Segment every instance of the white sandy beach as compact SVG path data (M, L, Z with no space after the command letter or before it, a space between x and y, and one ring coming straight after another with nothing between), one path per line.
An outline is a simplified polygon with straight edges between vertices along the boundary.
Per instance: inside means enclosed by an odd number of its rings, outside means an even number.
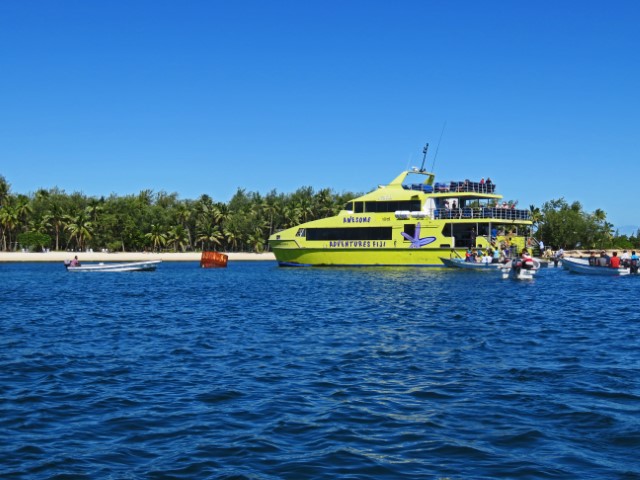
M29 252L0 252L0 262L63 262L66 260L71 260L76 254L80 262L120 262L133 261L160 260L169 262L174 261L190 261L199 262L201 257L201 252L177 253L155 253L133 252L114 252L110 253L96 252L78 252L54 251L45 253ZM275 261L275 257L272 252L258 254L256 253L232 253L220 252L228 255L230 261Z

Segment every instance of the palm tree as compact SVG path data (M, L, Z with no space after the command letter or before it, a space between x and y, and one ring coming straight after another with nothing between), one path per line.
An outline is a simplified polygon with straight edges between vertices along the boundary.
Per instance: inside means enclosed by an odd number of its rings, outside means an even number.
M161 191L156 194L155 204L163 209L167 209L176 204L178 196L177 192L169 194L165 191Z
M211 244L219 246L222 245L222 241L224 240L224 236L219 226L215 225L211 222L205 224L201 224L197 231L196 241L201 243L201 247L203 251L209 249Z
M28 217L33 211L29 198L23 195L18 195L18 201L16 207L16 212L18 216L19 224L26 225Z
M179 249L183 252L186 251L186 248L189 243L189 238L188 231L181 225L175 225L169 229L167 237L167 242L172 244L175 251Z
M210 215L213 209L213 200L207 195L201 195L201 197L196 201L194 205L194 209L196 217L206 216Z
M336 213L335 211L336 207L334 199L330 189L324 189L320 190L313 199L314 218L324 218L332 215Z
M275 216L281 211L281 206L275 193L275 191L273 191L264 199L260 206L261 211L266 215L269 221L269 235L273 234L274 228L274 222Z
M86 241L92 238L94 225L90 220L89 211L87 208L75 215L67 216L67 222L65 229L71 234L71 240L75 239L79 249L84 249Z
M604 224L606 220L606 212L600 209L597 209L593 212L592 217L598 226L600 226Z
M137 200L140 206L147 207L151 206L153 202L153 190L149 189L144 189L146 190L141 190L138 195Z
M303 190L299 196L294 200L294 208L297 210L298 216L303 222L313 219L313 213L314 213L312 201L308 191Z
M0 209L0 224L2 228L3 251L11 250L12 238L12 233L19 223L19 216L16 208L7 204Z
M283 210L284 222L283 227L286 228L292 227L301 223L301 220L299 211L293 203L289 201L285 206Z
M531 220L536 231L538 230L538 227L540 223L543 219L543 215L540 209L534 205L530 205L530 212Z
M214 215L214 219L218 225L221 225L228 221L231 215L230 209L228 205L220 202L217 202L214 206L213 213Z
M153 245L154 251L159 251L159 247L165 245L167 241L167 236L164 232L162 227L157 224L151 224L151 231L145 234L145 238L149 239Z
M61 231L64 229L66 216L62 208L58 204L53 204L50 209L43 217L43 223L53 230L55 238L55 250L58 251L59 249L59 243Z
M1 232L0 230L3 246L3 250L6 250L6 235L4 223L2 219L4 216L3 208L8 201L10 197L10 184L6 180L4 176L0 175L0 226L2 227Z
M0 209L6 203L9 198L10 194L10 185L6 180L4 176L0 175Z
M92 222L97 222L99 214L104 210L104 206L99 202L93 199L88 203L90 204L86 207L86 211L90 218Z
M266 241L264 237L264 233L260 227L256 227L253 233L248 236L247 241L248 243L256 253L263 253Z
M224 238L225 238L228 244L233 250L237 249L238 244L240 244L242 240L242 236L235 225L231 222L228 226L223 229Z
M192 247L191 230L189 227L192 216L193 216L192 211L188 204L184 203L180 203L176 209L176 219L186 232L187 238L187 243L189 247Z

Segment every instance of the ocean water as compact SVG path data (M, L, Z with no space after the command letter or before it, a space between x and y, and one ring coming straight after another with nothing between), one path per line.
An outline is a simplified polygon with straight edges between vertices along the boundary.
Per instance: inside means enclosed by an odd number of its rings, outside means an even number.
M640 277L598 278L574 275L559 269L543 269L531 283L500 279L498 274L413 268L279 268L273 262L232 262L227 269L203 270L192 263L163 263L156 272L68 274L60 264L0 264L0 479L487 479L640 479Z

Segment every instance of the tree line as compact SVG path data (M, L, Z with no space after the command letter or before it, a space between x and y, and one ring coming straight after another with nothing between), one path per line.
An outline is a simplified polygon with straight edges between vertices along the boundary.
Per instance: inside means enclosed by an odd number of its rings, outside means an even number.
M136 195L93 197L78 193L67 194L57 188L41 189L30 195L12 193L8 182L0 174L0 251L11 251L25 249L41 251L42 249L83 251L87 249L117 251L173 251L178 252L208 250L235 252L262 252L268 248L268 237L274 232L304 222L337 214L346 202L359 194L349 193L337 194L328 189L316 191L310 187L303 187L290 194L278 193L274 190L265 195L239 188L229 202L217 202L207 195L201 195L197 200L180 200L177 193L157 192L143 190Z
M544 241L545 245L555 248L592 250L590 249L640 249L640 229L630 236L622 234L615 230L613 225L607 221L606 212L597 208L593 213L585 212L580 202L569 203L563 198L546 201L541 208L531 205L530 209L533 222L533 230L537 239Z
M310 187L303 187L290 194L278 193L274 190L265 195L239 188L229 202L217 202L205 194L194 200L181 200L176 193L142 191L136 195L93 197L78 193L68 194L57 188L39 190L29 195L12 193L9 182L0 174L0 251L11 251L25 249L40 251L44 249L81 251L87 249L117 251L184 251L216 250L232 252L261 252L268 249L268 238L273 232L309 221L337 214L346 202L360 195L356 193L336 193L329 189L315 190ZM554 248L576 249L640 248L640 231L629 237L615 233L611 224L606 221L606 213L599 209L592 213L585 212L578 201L570 204L562 198L544 203L542 207L530 206L533 222L533 236Z

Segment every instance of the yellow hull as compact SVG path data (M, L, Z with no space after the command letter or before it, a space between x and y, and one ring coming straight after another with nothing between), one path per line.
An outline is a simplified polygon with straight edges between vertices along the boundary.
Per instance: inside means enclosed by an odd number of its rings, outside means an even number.
M277 260L281 266L411 266L434 267L445 267L439 257L449 258L452 253L451 249L416 249L412 248L400 249L399 248L370 250L346 249L298 248L279 248L274 245L273 250ZM464 250L457 250L458 255L464 258Z

